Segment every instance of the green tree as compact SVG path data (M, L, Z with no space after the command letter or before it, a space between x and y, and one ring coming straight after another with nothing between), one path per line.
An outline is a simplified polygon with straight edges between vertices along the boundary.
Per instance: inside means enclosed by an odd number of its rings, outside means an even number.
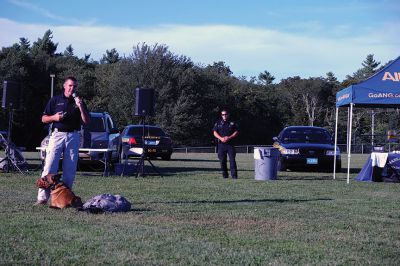
M47 30L42 38L40 38L35 42L33 44L31 49L33 54L36 55L43 53L47 55L53 56L55 53L57 49L58 44L53 42L52 40L53 36L51 30Z
M291 110L291 118L286 121L290 124L317 126L323 126L324 122L323 120L325 116L326 108L332 105L329 101L329 97L332 93L332 86L324 78L316 78L302 79L298 77L283 79L278 86L280 93L284 99L285 104L288 105L288 110Z
M30 112L29 83L29 73L32 66L32 61L29 52L29 42L25 39L21 38L19 44L15 44L10 47L3 47L0 53L0 80L2 81L7 80L19 82L24 92L20 96L21 105L22 107L14 113L13 121L12 122L13 132L17 132L23 128ZM4 130L8 128L8 114L7 110L1 109L0 112L0 128ZM23 143L25 146L24 136L13 133L12 136L12 140L17 143Z
M269 73L271 72L269 72L265 70L265 71L259 74L258 77L259 83L266 86L271 85L272 83L275 79L276 78Z
M230 76L234 73L229 69L231 68L224 63L226 62L220 61L218 62L214 62L213 65L209 65L208 64L207 69L214 71L219 74L221 74L226 76Z
M101 64L110 64L117 63L120 59L119 53L117 52L115 48L114 48L109 51L110 50L106 50L106 55L105 53L100 61Z
M65 50L63 55L68 57L69 56L74 56L74 52L73 52L74 50L71 44L67 46Z
M347 75L345 80L343 82L341 86L346 87L353 84L358 83L368 78L374 74L378 71L378 67L380 64L380 62L375 61L374 56L373 54L369 54L363 62L362 65L363 67L359 69L351 75Z
M45 132L40 119L43 110L50 97L50 74L56 74L54 94L62 93L63 79L67 76L75 76L78 80L78 93L85 98L91 111L109 112L120 128L128 124L141 122L139 118L134 116L135 98L135 87L153 88L155 92L155 116L147 118L147 123L160 125L171 135L176 145L209 145L212 140L211 128L219 116L221 109L228 108L240 127L239 144L271 144L271 139L286 125L318 125L334 130L335 96L338 90L368 77L380 69L380 62L375 61L372 55L368 55L361 68L340 84L332 72L328 72L324 78L316 77L305 79L298 77L292 77L281 80L278 84L273 84L274 78L267 70L247 81L246 77L235 77L227 64L221 61L206 66L196 65L188 57L172 53L166 45L149 45L142 43L133 47L132 54L122 58L114 48L106 51L99 63L90 59L90 54L80 58L74 55L71 43L63 53L56 53L58 44L53 42L52 32L48 30L45 34L31 45L27 39L21 38L19 42L9 47L3 47L0 52L0 79L5 80L14 80L20 82L24 90L22 98L23 108L16 113L13 123L17 145L32 148L38 146ZM376 115L376 129L380 132L384 132L397 126L398 112L386 111ZM356 141L364 140L364 136L369 134L370 114L355 109ZM0 127L6 128L7 111L0 109ZM339 131L345 132L345 125L339 125Z
M112 64L100 64L95 67L95 92L91 102L91 110L96 111L106 111L110 113L118 127L122 128L123 126L133 122L134 106L135 101L134 96L137 85L133 64L131 60L124 59Z

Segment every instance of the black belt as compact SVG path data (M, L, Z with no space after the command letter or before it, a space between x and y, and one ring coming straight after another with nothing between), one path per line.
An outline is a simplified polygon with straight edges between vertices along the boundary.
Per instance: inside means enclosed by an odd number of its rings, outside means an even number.
M55 131L62 132L69 132L69 133L73 132L77 132L78 130L65 129L59 128L55 128L54 127L53 132Z

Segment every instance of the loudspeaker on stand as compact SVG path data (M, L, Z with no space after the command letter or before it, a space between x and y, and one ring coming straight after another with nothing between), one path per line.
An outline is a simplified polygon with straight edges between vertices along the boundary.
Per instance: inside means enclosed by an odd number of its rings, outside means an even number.
M21 87L19 83L18 82L10 81L4 81L3 83L2 104L2 108L6 109L8 108L13 109L15 110L20 108L21 94Z
M154 114L154 89L140 88L136 88L135 93L135 102L136 100L135 109L135 116L153 116Z

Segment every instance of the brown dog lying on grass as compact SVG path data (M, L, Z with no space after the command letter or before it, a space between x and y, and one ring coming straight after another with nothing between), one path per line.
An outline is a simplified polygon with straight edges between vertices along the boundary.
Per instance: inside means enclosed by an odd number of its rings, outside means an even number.
M40 188L47 189L51 189L51 194L50 207L53 208L60 208L58 209L70 207L81 209L83 205L81 198L75 195L61 180L61 174L49 174L44 177L40 178L36 181L36 185Z

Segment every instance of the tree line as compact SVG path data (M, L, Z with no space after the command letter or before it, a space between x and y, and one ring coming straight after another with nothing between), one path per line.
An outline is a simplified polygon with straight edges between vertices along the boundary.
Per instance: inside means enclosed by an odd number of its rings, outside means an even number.
M126 125L139 123L140 119L134 116L135 87L155 89L155 115L148 118L147 123L161 126L172 138L176 146L210 146L214 141L211 130L222 108L226 108L231 111L231 117L238 122L240 129L238 144L271 144L272 140L286 125L309 125L325 127L333 133L335 121L335 93L345 87L363 80L381 69L383 65L375 60L372 54L367 55L360 69L349 75L340 83L331 71L320 77L301 78L297 76L285 78L278 83L274 83L275 77L266 70L256 77L234 76L228 65L223 62L215 62L209 65L195 64L189 57L172 53L166 45L139 43L134 45L129 56L120 56L115 48L107 50L100 61L93 60L88 53L82 58L75 56L73 46L69 45L63 53L57 53L58 43L54 42L51 30L47 30L43 36L32 43L24 37L10 47L2 47L0 54L0 80L10 80L20 82L24 91L21 96L22 108L14 113L12 132L13 141L18 145L33 149L40 144L41 140L47 133L41 121L41 115L50 96L50 74L55 74L54 85L54 94L61 93L64 77L75 76L78 81L78 91L86 100L88 107L93 112L109 112L117 126L121 129ZM355 113L355 141L369 141L371 117L368 110L359 109ZM398 113L391 110L383 110L375 116L375 132L385 132L398 126ZM8 116L7 110L0 109L0 130L7 130ZM338 141L345 143L346 124L341 122L339 129L343 138ZM273 61L265 64L272 65Z

